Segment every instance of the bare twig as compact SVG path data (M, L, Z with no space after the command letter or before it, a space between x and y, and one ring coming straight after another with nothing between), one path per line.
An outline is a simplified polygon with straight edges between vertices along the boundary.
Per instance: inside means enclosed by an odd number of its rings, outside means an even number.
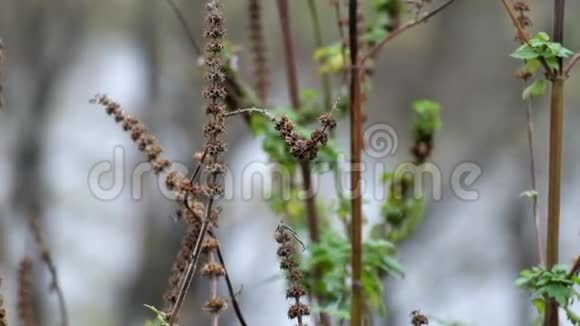
M574 275L578 275L580 272L580 256L578 256L575 261L575 262L568 275L568 278L572 278Z
M51 276L50 290L55 292L57 296L59 304L59 308L61 319L61 325L66 326L68 325L68 315L64 293L60 285L57 270L47 245L42 234L38 218L32 218L29 226L34 238L41 259L48 269Z
M219 261L225 271L225 279L231 301L234 308L235 313L239 321L242 326L246 326L247 324L245 320L238 300L237 295L234 290L229 274L226 267L225 261L222 254L219 244L216 249ZM211 235L215 237L214 233L209 235Z
M526 112L528 145L529 149L530 171L531 182L532 190L536 193L532 198L532 204L533 216L535 227L537 248L539 261L542 266L545 266L545 259L543 247L543 242L540 223L539 208L538 196L537 191L538 191L536 177L536 164L535 157L534 134L534 127L532 111L532 100L530 96L527 100L527 108Z
M202 248L202 244L207 232L210 222L211 213L213 206L214 199L210 197L206 210L206 215L202 223L201 229L192 253L191 256L190 262L187 267L185 275L176 297L176 300L169 315L168 323L172 326L176 324L178 317L186 295L191 285L191 283L196 272Z
M569 77L570 75L571 70L572 70L578 61L580 61L580 53L576 53L570 60L564 69L564 76Z
M372 48L364 55L362 57L359 64L363 65L365 61L376 56L381 49L387 44L401 34L406 31L426 21L452 4L456 0L448 0L438 7L427 13L426 13L419 18L407 23L391 32L382 40Z
M308 0L308 5L313 27L315 40L317 48L321 48L324 44L322 34L320 21L317 6L316 0ZM331 82L329 74L320 74L324 105L325 108L329 108L331 105L332 97Z
M197 43L190 27L185 16L182 11L173 0L165 0L171 8L173 12L178 20L185 34L188 39L191 46L194 51L196 56L198 57L202 56L202 51Z
M270 119L273 120L275 119L275 115L263 109L252 107L253 108L248 108L227 112L225 115L226 118L229 117L240 114L249 113L258 113L262 114L266 116Z

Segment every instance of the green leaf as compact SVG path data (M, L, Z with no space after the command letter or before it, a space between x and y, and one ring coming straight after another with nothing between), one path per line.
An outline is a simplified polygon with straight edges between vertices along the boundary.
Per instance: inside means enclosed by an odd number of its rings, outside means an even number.
M525 100L531 97L536 97L543 96L545 93L547 85L547 81L543 79L539 80L536 80L524 90L522 94L522 99Z
M441 128L442 124L440 116L441 106L440 104L434 101L428 100L420 100L413 102L413 108L415 113L414 126L415 133L420 137L426 135L430 135L432 136L434 132Z
M153 306L145 304L146 305L143 305L152 311L156 314L157 322L160 326L170 326L168 322L167 323L168 318L167 314L164 312L160 311L156 308ZM151 320L150 322L147 323L151 323Z
M531 59L526 61L525 71L526 71L532 74L535 74L541 66L541 61L537 59Z
M512 57L518 59L524 60L528 60L535 59L540 57L539 53L533 48L529 47L527 44L523 44L525 45L520 46L516 51L511 54Z
M536 298L532 300L532 303L536 309L536 310L538 313L539 314L543 314L545 310L545 300L542 298Z

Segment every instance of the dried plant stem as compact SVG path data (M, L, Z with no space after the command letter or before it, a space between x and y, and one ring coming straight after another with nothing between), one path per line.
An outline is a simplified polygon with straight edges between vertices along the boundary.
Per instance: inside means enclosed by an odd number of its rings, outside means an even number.
M438 7L416 19L412 21L407 23L391 32L382 40L372 48L362 57L359 64L363 64L367 60L370 58L374 58L382 48L391 41L401 34L410 29L420 24L426 22L430 18L442 11L452 4L456 0L448 0ZM510 10L511 13L511 7Z
M574 275L578 275L580 272L580 256L578 256L575 261L575 262L568 275L568 278L572 278Z
M313 27L313 30L315 39L316 47L320 48L324 46L319 16L316 1L314 0L308 0L308 5ZM330 108L332 104L332 98L331 83L329 74L321 73L320 76L321 80L321 84L323 96L323 103L325 108Z
M564 110L564 78L562 61L560 57L559 64L559 71L552 81L552 88L550 108L549 172L548 189L548 221L546 259L546 266L549 271L559 260L559 239L560 217L561 191L562 152L563 138ZM564 27L565 0L554 0L555 15L554 20L553 38L554 42L563 43ZM553 300L546 299L544 326L559 326L558 308L558 304Z
M210 222L211 213L213 206L214 199L210 197L206 210L206 215L202 223L201 230L196 242L184 277L179 288L176 298L176 302L174 304L170 313L168 323L172 326L176 324L178 317L186 295L191 285L191 283L196 272L202 248L202 244L207 232Z
M290 22L288 4L288 0L278 0L277 4L281 27L284 46L288 85L291 103L294 110L300 110L300 105L298 81L296 65L292 35L290 27ZM320 238L320 234L317 209L316 206L316 196L313 190L312 183L312 178L310 165L308 161L301 161L300 166L303 178L303 187L305 194L305 200L309 234L311 242L318 242ZM320 312L321 325L330 325L330 319L327 314ZM315 275L320 275L320 270L314 270Z
M543 266L545 266L545 258L543 246L543 239L541 231L541 226L540 222L538 193L536 173L535 146L534 145L534 127L532 109L532 99L528 97L527 102L526 118L527 120L527 133L529 153L531 186L535 193L532 199L532 207L534 223L535 225L536 241L539 263Z
M46 266L51 277L50 286L50 290L55 292L57 296L59 305L59 310L61 318L61 325L66 326L68 325L68 314L67 312L65 296L59 281L57 270L47 245L40 228L40 222L38 218L33 218L30 223L30 229L32 233L42 261Z
M351 254L352 277L351 326L362 326L363 322L363 318L364 302L362 296L362 215L361 178L361 161L362 139L362 118L360 74L360 64L358 60L358 30L357 26L358 10L358 0L349 0L349 35L351 70L350 92L351 144L351 203L352 209L351 232L352 251Z
M230 278L219 244L216 250L218 259L225 271L225 276L224 276L228 290L228 292L231 301L234 308L235 313L238 320L242 326L246 326L247 324L244 317L242 312L234 290L233 285Z
M213 299L218 297L218 281L217 277L211 277L210 282L210 290L211 292L209 297ZM211 315L211 320L212 326L218 326L219 324L219 318L220 314L215 313ZM215 256L214 252L209 252L208 254L209 258L209 262L213 263L215 260Z
M574 67L579 60L580 62L580 53L576 53L570 60L564 70L564 75L567 77L569 77L571 71Z
M226 118L229 117L236 115L247 113L259 113L264 115L273 120L275 119L275 115L274 115L270 112L263 109L253 107L251 108L246 108L228 112L225 115Z
M171 8L173 12L178 20L185 34L188 39L191 46L194 51L196 56L198 57L202 55L202 52L200 47L197 43L185 16L182 11L173 0L165 0Z

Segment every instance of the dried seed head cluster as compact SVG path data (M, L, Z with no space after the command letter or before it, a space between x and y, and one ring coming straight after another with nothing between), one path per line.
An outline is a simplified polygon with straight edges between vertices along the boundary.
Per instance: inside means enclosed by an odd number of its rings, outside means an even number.
M415 164L423 164L431 156L434 146L433 135L423 135L416 138L411 148L411 153L415 159Z
M429 321L427 317L418 310L414 310L411 314L410 316L411 318L411 324L414 326L418 326L429 325Z
M303 279L303 274L299 268L299 255L297 249L293 240L296 236L293 231L287 226L282 223L277 228L274 235L276 241L279 245L277 252L277 256L281 259L280 268L285 272L288 283L288 286L286 294L287 299L294 298L294 303L289 307L288 316L291 319L297 319L299 325L303 325L303 320L304 316L308 316L310 313L309 307L305 304L301 303L300 298L309 294L302 283Z
M31 259L26 257L19 263L18 276L18 285L17 308L19 323L23 326L33 326L37 325L33 307L33 286L32 281L33 263Z
M251 47L253 58L256 79L255 88L260 99L263 105L267 101L269 88L269 80L268 75L269 71L266 53L266 47L263 30L264 29L263 25L261 0L249 0L248 6L249 20L249 27Z
M283 115L280 116L275 119L275 128L278 132L280 136L288 146L292 155L299 160L314 160L317 156L320 145L325 145L328 140L328 132L332 130L336 127L336 122L331 114L322 114L319 119L322 128L319 128L312 132L309 138L306 138L300 135L296 130L295 125L287 116Z
M185 209L179 211L186 223L187 227L185 235L182 240L180 248L174 261L169 279L169 286L164 295L164 298L166 307L166 311L170 311L177 299L177 293L181 281L186 271L186 269L191 259L191 253L193 252L195 244L201 229L201 219L189 210Z
M533 24L532 20L529 15L530 7L526 0L519 0L513 3L513 9L518 13L517 19L519 23L523 30L524 36L520 35L519 31L516 32L515 40L521 43L525 43L525 38L529 38L529 34L528 30ZM534 75L529 70L523 67L518 69L515 74L516 78L526 81Z
M206 45L206 75L207 85L202 94L207 101L206 112L209 118L204 127L204 135L206 139L205 153L203 157L207 156L202 163L204 170L208 175L207 182L203 188L204 194L209 199L208 207L212 207L212 202L216 199L223 196L224 190L223 186L219 183L218 178L225 173L226 168L221 157L226 148L222 139L225 131L225 101L227 95L223 62L223 39L225 34L224 19L220 1L211 1L206 5L208 12L206 19L206 29L205 33ZM224 268L215 259L216 249L219 245L218 241L209 233L202 243L202 253L206 254L208 258L207 262L202 268L202 275L210 280L210 297L202 308L212 315L212 324L217 326L220 312L226 308L226 301L218 296L217 289L218 280L226 274ZM208 213L209 221L213 226L217 225L221 210L217 208Z
M524 32L527 34L524 36L529 37L527 30L533 25L533 22L529 15L530 9L529 5L528 5L527 1L523 0L519 0L514 2L513 7L518 14L517 19L520 25L524 30ZM522 43L526 41L522 37L518 31L516 34L516 40Z
M148 160L157 174L162 172L171 165L171 162L161 157L161 154L163 150L157 140L141 122L135 118L129 116L126 112L122 110L120 104L110 99L108 96L98 94L89 103L102 105L103 106L107 114L113 116L116 122L121 124L124 130L130 133L132 139L138 146L139 150L145 153Z
M4 304L3 298L1 294L0 295L0 326L7 326L7 321L6 310ZM2 279L0 276L0 288L1 290L2 283Z

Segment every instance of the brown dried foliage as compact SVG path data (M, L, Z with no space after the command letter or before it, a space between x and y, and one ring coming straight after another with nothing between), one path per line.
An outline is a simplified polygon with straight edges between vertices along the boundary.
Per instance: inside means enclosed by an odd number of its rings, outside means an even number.
M293 299L294 303L288 308L288 317L291 319L297 319L299 325L304 325L303 317L310 315L310 310L308 306L300 301L302 297L307 295L308 291L303 285L303 274L299 267L299 255L294 241L295 235L293 231L287 226L281 223L277 228L274 235L276 241L279 245L276 255L281 259L280 268L285 272L288 285L286 296L287 299Z
M18 319L21 326L33 326L37 325L33 304L33 285L32 281L33 263L31 259L26 257L20 261L18 272L18 284L17 307Z
M145 126L144 124L137 119L132 117L122 110L120 104L114 101L104 94L98 94L89 102L93 104L98 104L102 106L107 114L113 116L116 122L121 124L124 131L128 132L133 140L141 151L145 154L148 161L152 166L156 174L161 173L171 165L171 162L161 157L163 149L156 139Z

